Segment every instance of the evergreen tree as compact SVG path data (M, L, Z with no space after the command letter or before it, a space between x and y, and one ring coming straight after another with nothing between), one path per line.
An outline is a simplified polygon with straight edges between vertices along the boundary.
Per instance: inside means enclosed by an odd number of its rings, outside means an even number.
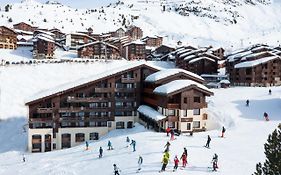
M256 165L256 173L255 171L254 175L280 175L281 173L281 123L276 130L271 134L269 136L264 146L266 158L265 162L263 164L259 163Z

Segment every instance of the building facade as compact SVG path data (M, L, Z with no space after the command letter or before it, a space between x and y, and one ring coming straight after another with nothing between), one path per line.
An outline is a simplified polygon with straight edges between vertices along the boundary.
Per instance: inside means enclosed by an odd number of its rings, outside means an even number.
M125 33L126 36L130 36L132 40L138 40L142 38L143 37L143 33L142 29L136 26L130 26Z
M141 39L141 41L142 41L147 45L145 46L154 47L159 47L161 46L163 41L163 37L156 36L152 36L151 38L151 36L147 36L147 37Z
M78 57L81 58L85 58L102 59L120 59L120 55L119 50L117 47L112 45L105 42L100 41L96 41L88 44L83 45L79 48L78 49Z
M38 34L33 41L33 58L36 59L52 59L54 55L55 47L55 43L54 39L50 36L45 34Z
M178 107L182 105L180 101L175 101L171 102L171 99L178 100L177 93L166 95L160 95L154 99L147 93L148 87L145 83L147 78L160 70L147 64L136 62L89 78L89 79L77 82L74 87L72 83L54 90L51 90L38 95L29 100L26 104L29 110L28 148L29 152L45 152L54 150L67 148L78 145L85 141L96 140L101 136L105 135L111 130L115 129L132 128L135 122L140 122L139 119L138 107L148 104L147 100L151 97L150 101L158 101L154 104L159 106L158 111L166 111L171 113L171 109L186 109ZM195 80L202 83L203 79L187 71L181 70L185 73L180 73L176 75L171 75L160 81L165 85L165 82L173 81L178 78L189 78L190 81ZM196 94L200 99L204 107L206 107L205 98L205 93L209 94L209 92L194 87L190 87L180 92L186 94ZM189 100L189 107L192 108L201 109L199 117L205 116L205 110L198 104L190 104L194 102ZM159 123L163 130L168 125L171 127L181 125L182 120L176 121L179 123L164 123L168 119L163 119L163 125ZM200 125L198 131L203 129L204 124ZM186 112L194 111L192 109ZM154 83L149 85L155 86Z
M137 60L146 59L145 43L142 42L138 40L139 41L134 41L124 45L122 49L122 55L125 59L130 60Z
M14 23L13 28L19 30L33 32L38 28L36 27L34 27L29 24L28 24L24 22L19 22L21 23L15 24Z
M17 33L11 29L4 26L0 26L0 49L16 49L17 47Z
M71 50L77 50L80 46L96 41L96 39L86 34L80 33L72 33L67 35L66 36L66 47L70 49Z

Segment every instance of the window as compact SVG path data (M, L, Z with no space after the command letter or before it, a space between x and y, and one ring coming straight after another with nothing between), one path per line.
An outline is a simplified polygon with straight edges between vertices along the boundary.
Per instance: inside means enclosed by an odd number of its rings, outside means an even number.
M187 128L185 129L190 130L191 130L191 123L187 123Z
M193 115L200 115L200 109L194 109L193 111Z
M175 122L168 122L168 127L171 128L175 128Z
M185 96L184 101L184 103L187 104L187 98Z
M200 121L194 121L193 124L193 128L200 128Z
M95 133L97 132L94 133L90 133L90 138L89 136L90 140L98 140L99 138L99 133Z
M75 141L78 142L84 142L85 140L85 134L81 133L77 133L75 136Z
M125 125L124 122L116 122L116 129L124 129L125 128L124 125Z
M168 110L168 115L172 116L175 115L175 110Z
M187 110L183 110L183 116L186 117L187 117Z
M112 127L112 122L108 122L108 126L109 128Z
M246 75L250 75L252 71L251 68L247 68L246 71Z
M200 97L194 97L194 102L196 103L200 103Z

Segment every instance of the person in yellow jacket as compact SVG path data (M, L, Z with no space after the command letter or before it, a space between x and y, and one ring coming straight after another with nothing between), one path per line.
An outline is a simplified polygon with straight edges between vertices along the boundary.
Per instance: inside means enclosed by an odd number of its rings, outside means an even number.
M166 171L165 170L167 165L169 161L169 156L168 158L166 152L163 156L162 162L163 164L160 172Z

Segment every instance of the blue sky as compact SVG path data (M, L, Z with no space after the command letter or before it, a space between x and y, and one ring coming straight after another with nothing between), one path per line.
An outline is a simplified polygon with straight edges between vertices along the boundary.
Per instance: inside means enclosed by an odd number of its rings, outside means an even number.
M57 0L57 1L62 3L62 4L70 6L74 8L91 8L103 6L108 5L109 3L117 1L118 0ZM0 5L2 6L9 3L20 2L22 1L20 0L0 0ZM49 1L47 0L36 0L36 1L45 3L43 2Z

